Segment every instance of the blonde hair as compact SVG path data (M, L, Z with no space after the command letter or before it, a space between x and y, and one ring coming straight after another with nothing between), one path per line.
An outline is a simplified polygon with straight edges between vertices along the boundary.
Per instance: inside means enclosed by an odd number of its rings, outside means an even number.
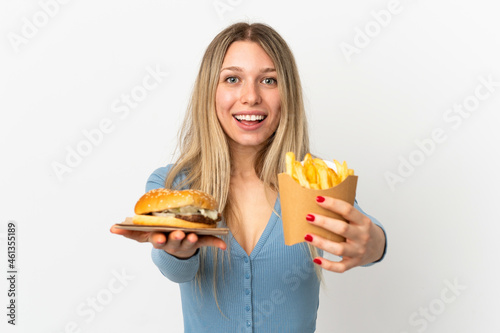
M276 70L278 86L281 99L281 112L279 124L275 132L260 151L254 165L257 174L264 184L274 191L278 190L277 175L285 170L285 153L291 151L301 160L309 150L309 140L300 79L293 54L284 40L274 29L264 24L236 23L226 28L215 37L206 49L194 87L183 125L179 133L178 150L179 156L166 180L165 187L171 188L178 175L184 174L185 178L177 187L188 187L202 190L213 195L219 203L219 208L226 221L236 217L230 196L231 157L227 138L217 118L215 98L220 72L226 52L232 43L238 41L250 41L259 44L272 60ZM216 274L218 249L213 249L215 261L214 275ZM309 245L311 256L317 256L317 249ZM203 267L201 267L197 276L199 285L203 274ZM200 261L203 265L206 248L202 248ZM320 270L316 266L318 278L321 278Z

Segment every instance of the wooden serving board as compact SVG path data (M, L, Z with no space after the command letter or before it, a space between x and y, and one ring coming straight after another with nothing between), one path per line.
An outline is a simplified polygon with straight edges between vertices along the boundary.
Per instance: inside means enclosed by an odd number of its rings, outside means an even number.
M150 225L143 225L133 224L131 217L127 217L124 222L116 225L116 228L120 229L140 231L151 232L151 231L164 232L169 232L177 230L183 231L187 233L194 233L200 235L225 235L229 233L229 228L187 228L169 227Z

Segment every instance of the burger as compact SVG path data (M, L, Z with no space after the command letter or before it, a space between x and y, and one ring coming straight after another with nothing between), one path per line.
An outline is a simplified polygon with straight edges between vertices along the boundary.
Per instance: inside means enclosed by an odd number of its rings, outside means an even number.
M134 224L184 228L215 228L218 221L221 221L221 215L217 209L217 202L212 196L204 192L197 190L181 190L179 191L162 188L152 190L143 195L136 204L135 209L135 215L132 221Z

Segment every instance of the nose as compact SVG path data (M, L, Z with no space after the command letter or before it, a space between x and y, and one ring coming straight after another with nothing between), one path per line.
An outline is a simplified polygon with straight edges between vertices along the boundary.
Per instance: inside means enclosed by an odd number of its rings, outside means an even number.
M242 104L255 105L261 103L261 97L260 93L259 88L257 84L247 83L243 86L241 93L240 100Z

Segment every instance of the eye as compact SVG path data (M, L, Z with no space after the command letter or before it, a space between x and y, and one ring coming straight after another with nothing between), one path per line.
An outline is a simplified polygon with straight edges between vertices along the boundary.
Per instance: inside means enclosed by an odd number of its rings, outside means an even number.
M265 84L268 85L273 85L277 84L277 80L274 78L265 78L261 81Z
M240 80L236 77L230 76L231 77L227 77L225 80L226 82L234 84L234 83L238 83L239 81Z

